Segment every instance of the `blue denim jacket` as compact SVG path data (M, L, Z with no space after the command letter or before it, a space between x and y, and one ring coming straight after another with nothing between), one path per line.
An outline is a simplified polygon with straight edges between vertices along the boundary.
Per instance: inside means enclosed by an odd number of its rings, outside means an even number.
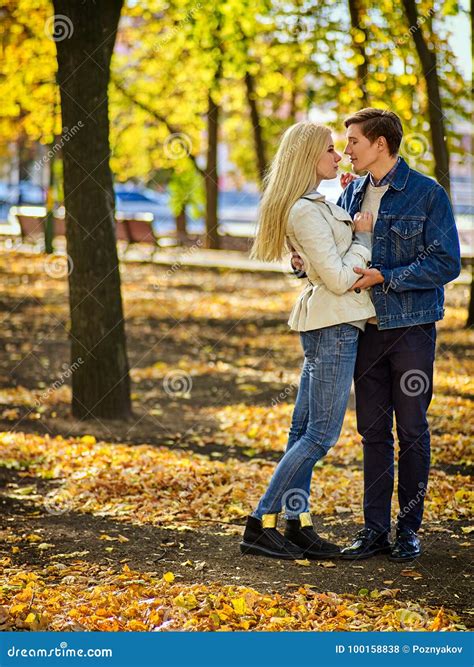
M461 269L459 239L450 202L445 190L432 179L408 167L407 163L401 159L387 191L382 198L378 215L374 228L371 266L380 270L384 277L384 283L373 286L372 293L379 329L388 329L432 322L442 319L444 314L444 285L457 277ZM353 217L360 211L369 175L354 181L347 186L337 203Z

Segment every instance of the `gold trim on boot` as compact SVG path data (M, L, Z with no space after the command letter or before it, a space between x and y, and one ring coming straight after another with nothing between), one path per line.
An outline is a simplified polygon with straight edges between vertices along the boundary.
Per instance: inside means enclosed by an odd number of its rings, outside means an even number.
M299 519L301 528L308 527L313 527L313 523L311 517L311 513L309 512L304 512L299 515Z
M262 523L262 528L276 528L277 524L278 517L278 513L273 513L275 514L266 514L262 515L261 521Z

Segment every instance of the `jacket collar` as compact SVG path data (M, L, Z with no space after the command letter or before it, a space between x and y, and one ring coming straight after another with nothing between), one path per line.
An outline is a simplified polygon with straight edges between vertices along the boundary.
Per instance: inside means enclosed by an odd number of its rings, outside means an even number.
M302 195L302 197L316 201L320 200L321 201L325 201L325 196L317 191L316 189L313 189L308 191Z
M401 156L392 180L388 186L398 190L402 190L405 188L409 174L409 167L404 159ZM355 183L353 192L356 194L363 190L364 192L370 180L370 173L365 176L358 179Z
M409 175L410 168L404 159L400 157L399 163L395 172L392 180L389 187L392 187L397 190L402 190L405 188Z

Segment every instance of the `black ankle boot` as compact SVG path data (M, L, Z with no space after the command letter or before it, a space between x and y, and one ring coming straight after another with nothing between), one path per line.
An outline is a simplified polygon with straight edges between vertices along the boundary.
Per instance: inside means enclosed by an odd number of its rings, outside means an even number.
M276 528L278 514L266 514L260 520L252 516L248 516L245 530L240 547L241 555L250 554L257 555L288 560L303 559L304 557L301 549L293 544L282 535Z
M295 520L287 520L285 533L285 537L304 551L304 558L309 559L334 558L340 556L340 548L336 545L320 537L314 530L311 516L308 511L299 515L299 518Z

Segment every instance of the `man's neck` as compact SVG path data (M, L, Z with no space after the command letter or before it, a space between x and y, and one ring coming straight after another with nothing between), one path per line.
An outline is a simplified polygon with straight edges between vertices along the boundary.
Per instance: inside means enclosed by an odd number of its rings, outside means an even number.
M398 155L393 156L389 156L385 158L382 158L375 163L369 170L372 176L375 181L380 181L392 168L398 160Z

